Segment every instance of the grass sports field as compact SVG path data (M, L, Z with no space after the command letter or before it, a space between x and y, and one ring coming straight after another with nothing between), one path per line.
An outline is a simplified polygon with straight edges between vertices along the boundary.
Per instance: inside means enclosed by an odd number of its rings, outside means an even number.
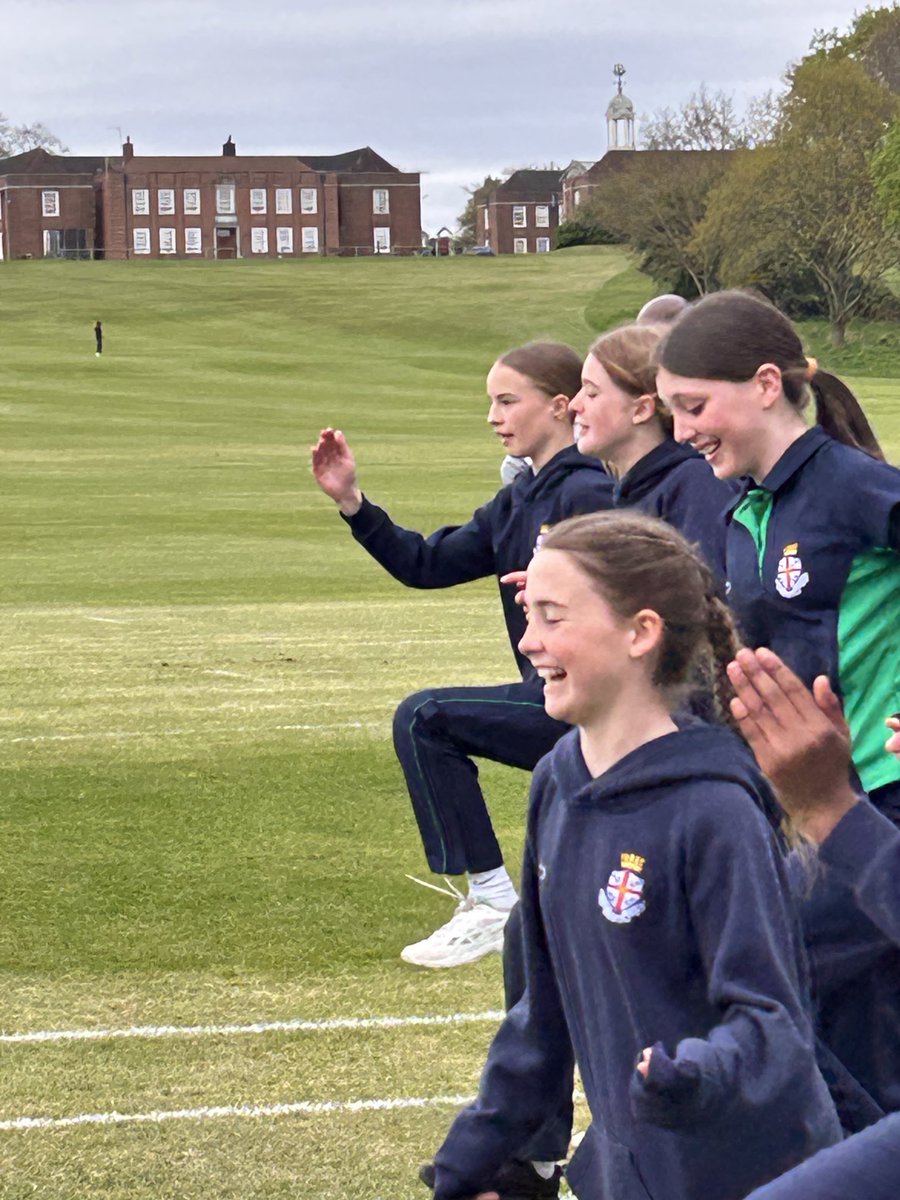
M202 264L9 263L0 267L2 457L5 503L0 659L6 704L0 720L2 887L0 1023L0 1195L5 1200L284 1198L403 1200L425 1195L414 1168L438 1143L459 1097L472 1094L502 999L498 958L449 972L420 972L399 961L398 950L449 916L451 905L403 877L425 871L389 733L393 705L407 692L429 684L501 682L513 668L491 582L440 593L408 593L370 562L310 480L307 449L322 424L341 426L357 451L364 488L402 523L424 529L463 519L497 487L500 450L486 431L483 377L496 353L532 336L555 336L584 349L594 331L632 314L653 290L614 248L525 259L383 260ZM820 326L809 328L810 351L853 376L894 461L900 454L900 360L896 330L871 327L836 359ZM518 861L527 779L524 774L487 765L483 774L509 861ZM94 358L92 324L103 320L107 352Z

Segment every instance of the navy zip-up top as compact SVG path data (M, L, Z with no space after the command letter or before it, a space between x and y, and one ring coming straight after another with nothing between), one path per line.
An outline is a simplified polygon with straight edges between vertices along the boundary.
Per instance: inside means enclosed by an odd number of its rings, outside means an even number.
M819 859L834 883L845 887L847 900L864 915L882 939L882 953L889 944L894 950L894 989L900 987L900 851L900 832L868 803L862 800L844 817L820 848ZM786 1177L753 1193L749 1200L847 1200L851 1197L863 1197L867 1200L896 1200L900 1192L900 1114L894 1115L789 1173ZM895 1054L888 1053L885 1062L885 1042L881 1037L879 1059L885 1075L897 1088L900 1084ZM868 1023L857 1016L858 1035L867 1037L863 1026ZM854 968L869 969L867 965L856 962Z
M574 1049L593 1121L567 1172L580 1200L738 1200L841 1135L836 1113L815 1063L811 1026L802 999L802 961L780 853L760 808L766 788L746 748L725 730L697 724L642 746L593 780L581 754L578 730L570 731L538 765L533 782L521 898L527 986L523 999L510 1010L491 1047L476 1103L458 1117L437 1157L436 1200L473 1194L561 1102ZM642 1048L655 1046L646 1082L634 1070Z
M725 580L725 563L726 511L734 504L737 485L719 480L698 452L667 438L636 463L614 487L614 507L632 508L660 518L681 532L688 541L696 545L720 582Z
M728 597L747 645L771 647L809 686L817 674L827 674L842 697L852 736L854 765L868 793L900 779L900 763L883 752L883 720L900 707L900 470L839 442L816 425L788 448L760 485L748 484L730 512L726 546Z
M428 537L396 525L385 511L364 498L362 506L353 517L345 517L356 540L395 578L407 586L425 589L443 588L493 575L498 576L527 568L542 532L567 517L612 508L613 482L599 461L585 456L573 445L557 453L536 475L525 471L476 512L466 525L442 527ZM526 627L524 612L515 601L516 586L500 585L500 594L510 643L523 679L535 678L534 670L517 649Z

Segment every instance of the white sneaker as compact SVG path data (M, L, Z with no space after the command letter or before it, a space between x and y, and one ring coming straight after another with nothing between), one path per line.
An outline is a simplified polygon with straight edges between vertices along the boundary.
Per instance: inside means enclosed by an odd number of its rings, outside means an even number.
M475 961L491 952L502 953L504 929L510 912L496 908L471 896L464 896L446 879L450 890L447 894L459 897L459 903L452 918L427 938L405 947L401 952L401 958L411 964L431 968L449 968ZM430 884L423 884L439 891L445 891Z

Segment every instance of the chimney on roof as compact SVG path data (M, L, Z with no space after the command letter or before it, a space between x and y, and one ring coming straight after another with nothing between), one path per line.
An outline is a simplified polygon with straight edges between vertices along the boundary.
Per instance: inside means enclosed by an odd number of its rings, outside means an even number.
M125 142L122 147L123 161L128 162L133 156L134 152L134 148L129 135L128 135Z
M227 140L222 147L222 152L223 156L230 157L236 156L236 147L230 134Z

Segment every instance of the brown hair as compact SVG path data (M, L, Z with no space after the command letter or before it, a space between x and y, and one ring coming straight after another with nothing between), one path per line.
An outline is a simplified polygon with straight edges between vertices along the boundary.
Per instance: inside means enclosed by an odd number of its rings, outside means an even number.
M642 608L652 608L665 622L662 642L652 681L668 690L701 691L712 698L716 718L734 728L729 706L730 692L725 669L740 646L729 610L717 595L712 573L698 552L675 529L660 520L637 513L606 511L567 519L554 527L543 539L542 548L568 552L619 618L629 618Z
M744 382L752 378L761 365L769 362L780 368L785 396L793 407L802 412L813 393L817 421L833 438L883 460L883 453L860 404L848 387L837 377L820 369L813 363L812 374L798 335L790 321L769 302L745 292L726 291L706 296L689 307L676 321L660 346L659 364L674 374L689 378Z
M534 385L550 397L561 395L573 398L581 388L581 374L582 360L573 348L563 343L535 341L513 349L500 356L497 361L527 377Z
M664 325L635 322L618 327L599 336L589 348L589 352L603 367L612 380L628 395L636 399L645 395L651 395L656 401L656 414L668 435L672 429L672 418L659 399L656 386L657 354L666 330Z

